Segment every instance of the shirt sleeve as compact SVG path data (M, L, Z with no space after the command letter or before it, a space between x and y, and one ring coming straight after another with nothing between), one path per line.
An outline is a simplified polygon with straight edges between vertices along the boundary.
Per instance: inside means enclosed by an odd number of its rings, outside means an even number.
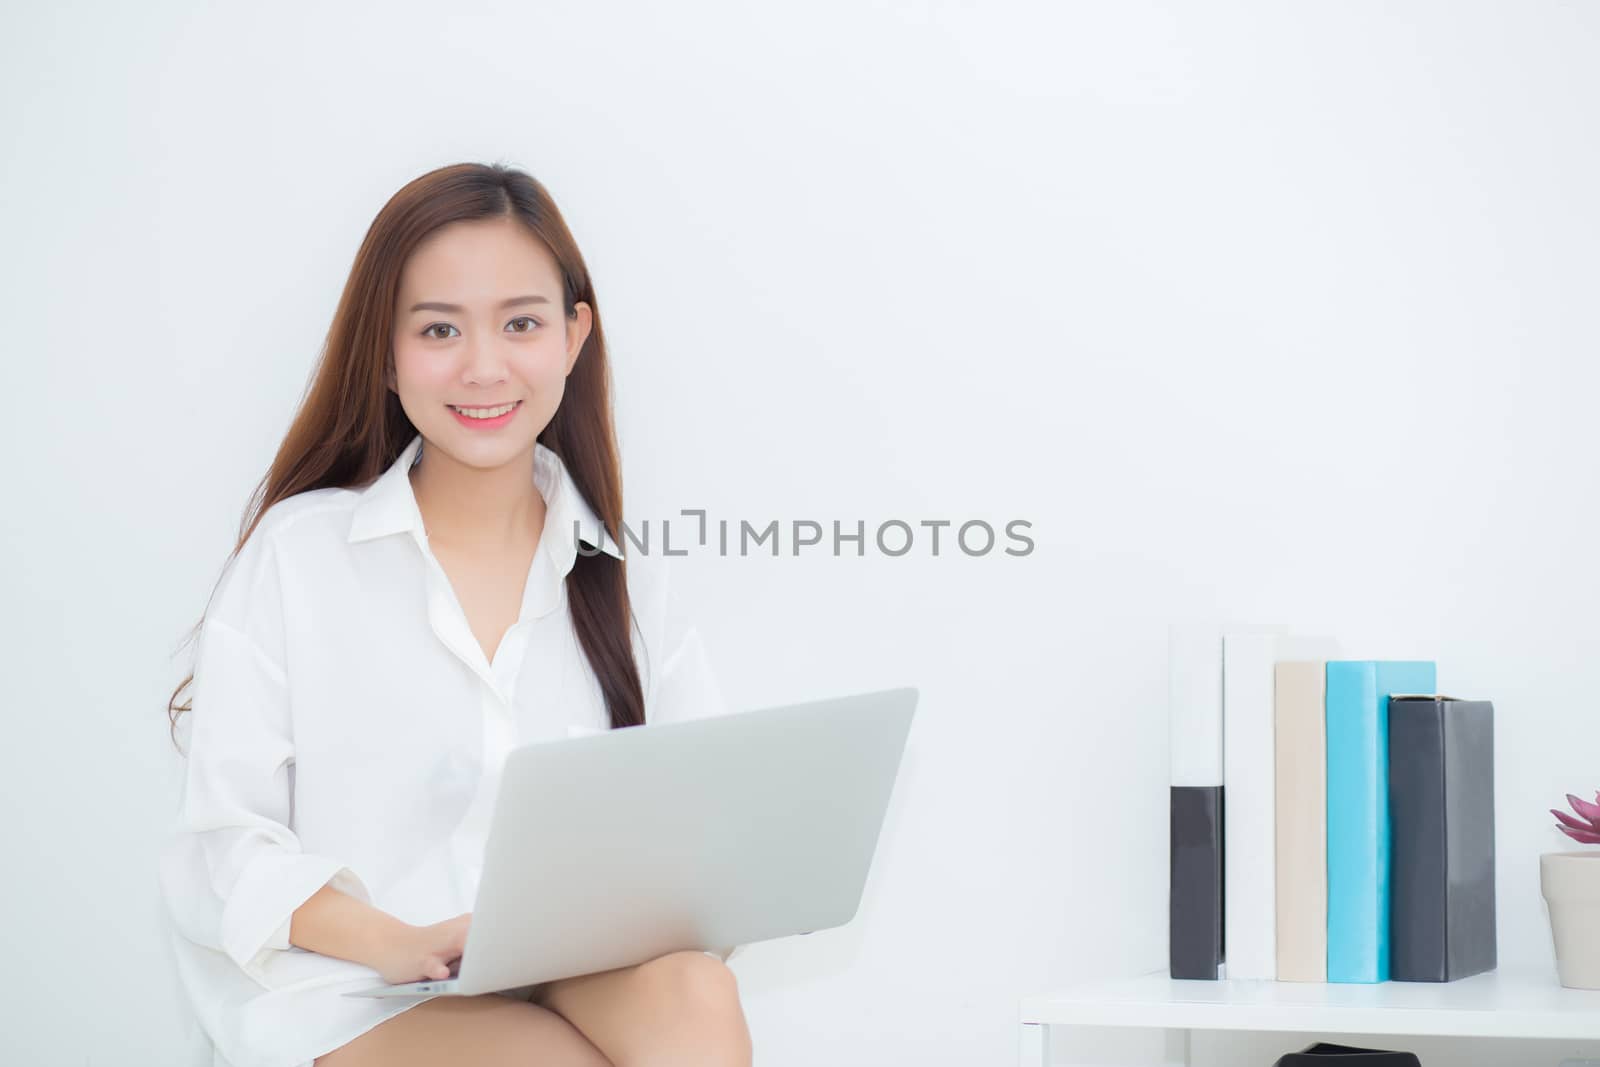
M326 883L370 904L370 893L354 872L333 858L306 852L291 827L291 769L294 753L290 727L288 680L282 665L281 598L271 550L255 539L257 532L230 564L203 622L196 655L185 770L178 813L160 856L160 876L167 907L176 929L189 940L225 953L246 972L266 985L264 969L272 954L290 950L290 920L295 909Z
M669 558L662 558L657 578L660 584L655 607L659 614L655 631L659 636L654 650L649 652L649 691L647 695L647 722L661 723L717 716L729 711L701 633L676 590Z
M658 575L660 585L656 607L660 614L656 627L659 662L651 665L646 705L648 722L659 723L726 715L729 710L700 631L674 588L669 557L663 557ZM744 946L735 945L705 951L726 962Z

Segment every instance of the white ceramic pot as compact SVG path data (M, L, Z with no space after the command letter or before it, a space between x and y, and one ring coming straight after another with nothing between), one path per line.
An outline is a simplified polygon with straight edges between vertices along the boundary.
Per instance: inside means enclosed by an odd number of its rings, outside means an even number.
M1542 893L1548 905L1561 985L1568 987L1600 990L1600 850L1543 853L1540 857Z

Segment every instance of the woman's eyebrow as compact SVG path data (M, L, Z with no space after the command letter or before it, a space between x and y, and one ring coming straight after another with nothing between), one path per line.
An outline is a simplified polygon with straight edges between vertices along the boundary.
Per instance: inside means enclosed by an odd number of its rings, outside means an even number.
M429 310L451 313L459 313L465 310L462 306L443 302L420 302L415 304L410 308L410 312ZM534 294L508 298L499 305L499 310L526 304L547 304L551 301L545 296Z

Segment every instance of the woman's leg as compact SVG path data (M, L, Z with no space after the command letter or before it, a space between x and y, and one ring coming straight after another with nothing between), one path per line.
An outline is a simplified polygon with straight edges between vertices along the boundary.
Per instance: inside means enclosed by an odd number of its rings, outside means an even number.
M443 1064L469 1064L479 1067L613 1067L585 1037L559 1015L539 1005L496 994L433 998L390 1018L336 1050L315 1059L315 1067L438 1067Z
M721 960L697 951L674 952L639 965L549 982L533 994L533 1002L550 1008L577 1028L616 1067L751 1067L752 1042L740 1003L735 974Z

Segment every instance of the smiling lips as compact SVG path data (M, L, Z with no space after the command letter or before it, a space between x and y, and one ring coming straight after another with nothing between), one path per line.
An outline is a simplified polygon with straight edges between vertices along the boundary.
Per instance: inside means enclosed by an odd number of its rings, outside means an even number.
M520 400L509 404L490 407L459 408L453 405L447 405L460 423L475 428L487 429L499 427L510 421L522 404Z

